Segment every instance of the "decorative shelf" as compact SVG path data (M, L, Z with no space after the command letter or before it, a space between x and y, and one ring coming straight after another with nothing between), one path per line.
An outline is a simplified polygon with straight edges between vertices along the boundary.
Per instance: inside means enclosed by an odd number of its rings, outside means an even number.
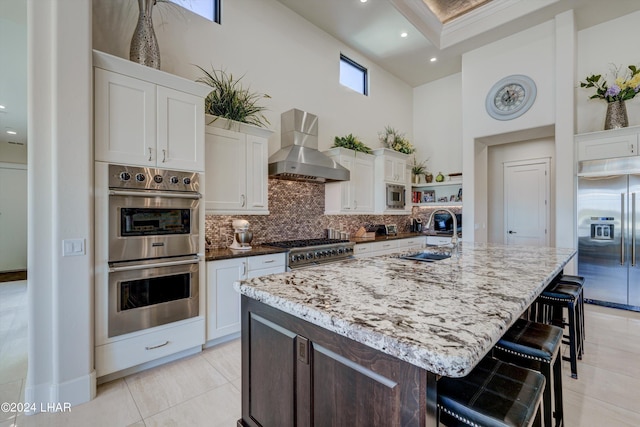
M428 203L412 203L412 206L425 207L461 207L463 206L463 202L430 202Z
M461 180L459 181L450 181L438 182L428 183L412 184L412 188L426 188L444 186L462 186L462 182Z

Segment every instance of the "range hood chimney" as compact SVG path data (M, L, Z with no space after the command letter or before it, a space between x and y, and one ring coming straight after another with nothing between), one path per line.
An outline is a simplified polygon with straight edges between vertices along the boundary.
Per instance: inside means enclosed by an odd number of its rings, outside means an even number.
M322 183L338 181L348 181L350 177L350 171L322 153L318 151L318 120L317 116L298 109L293 109L281 114L281 149L269 157L268 171L270 177L274 178Z

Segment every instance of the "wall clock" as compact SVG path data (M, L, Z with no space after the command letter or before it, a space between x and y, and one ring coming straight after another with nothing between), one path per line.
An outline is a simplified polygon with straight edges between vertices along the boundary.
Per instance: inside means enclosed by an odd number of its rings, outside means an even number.
M488 114L495 119L500 120L510 120L518 117L525 113L534 103L536 96L536 87L535 83L530 77L523 75L512 75L503 78L493 85L487 95L485 104Z

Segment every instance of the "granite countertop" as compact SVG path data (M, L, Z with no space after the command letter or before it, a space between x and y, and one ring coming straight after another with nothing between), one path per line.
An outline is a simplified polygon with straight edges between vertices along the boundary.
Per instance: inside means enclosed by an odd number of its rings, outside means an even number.
M287 252L287 249L268 246L255 245L249 250L234 250L227 248L220 248L207 250L205 253L205 261L212 261L226 259L265 255Z
M400 253L370 258L354 259L286 273L256 278L235 283L234 287L242 294L317 325L437 374L452 377L466 376L574 255L576 250L544 247L518 247L493 244L463 243L459 256L431 263L398 259Z

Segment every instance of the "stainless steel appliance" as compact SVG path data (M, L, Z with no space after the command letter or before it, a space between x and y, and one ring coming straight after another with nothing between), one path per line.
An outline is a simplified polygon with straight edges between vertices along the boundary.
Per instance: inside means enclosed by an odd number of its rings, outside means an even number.
M269 157L268 172L270 177L279 179L307 181L320 183L340 181L348 181L350 177L350 171L318 150L318 120L317 116L298 109L293 109L281 114L281 149Z
M326 263L339 261L352 258L355 244L349 240L337 239L304 239L302 240L293 240L264 243L264 245L282 248L289 249L287 260L287 270L290 271L298 268L309 267Z
M580 162L579 167L577 210L578 218L578 274L585 277L584 297L587 302L640 311L640 270L636 250L636 240L640 231L640 224L636 209L637 200L640 194L640 158L623 158Z
M199 237L200 211L199 174L195 173L118 165L108 165L108 243L109 249L108 264L108 338L197 316L199 309Z
M422 232L423 230L423 226L422 219L420 218L411 218L410 229L413 232Z
M401 185L393 184L386 184L386 203L387 209L405 209L405 186Z
M237 220L232 220L232 225L234 229L233 243L228 248L238 250L250 250L251 248L250 244L253 237L253 233L249 231L249 222L246 220L239 219Z

